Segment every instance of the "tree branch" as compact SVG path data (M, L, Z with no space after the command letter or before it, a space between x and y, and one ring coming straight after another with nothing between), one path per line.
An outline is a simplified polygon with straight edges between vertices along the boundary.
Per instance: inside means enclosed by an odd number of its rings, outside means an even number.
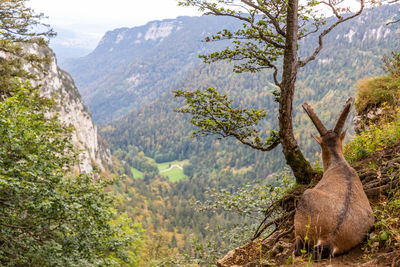
M234 137L243 144L249 146L254 149L266 152L269 151L270 151L277 147L280 143L280 139L278 138L274 139L273 142L273 143L266 147L261 145L257 145L252 142L247 141L244 139L238 134L234 132L230 132L229 135Z
M236 18L240 20L245 21L249 23L251 23L251 20L247 17L243 17L239 15L237 15L233 13L231 14L227 13L223 13L212 7L208 5L207 4L207 9L210 11L205 13L207 15L211 14L217 16L227 16Z
M0 225L5 226L10 228L19 229L28 229L28 227L19 226L15 225L12 225L0 222Z
M388 26L392 24L394 24L400 22L400 19L386 23L387 27Z
M364 1L366 0L361 0L360 5L360 10L356 13L344 19L341 15L339 19L328 28L323 31L318 37L319 41L318 40L319 44L318 47L314 50L313 54L304 60L303 61L299 60L298 64L298 68L304 66L311 61L314 60L321 50L322 50L323 46L323 37L326 35L339 24L351 19L361 14L364 8Z
M260 7L260 5L256 5L253 3L249 1L245 0L240 0L244 3L258 10L266 15L270 20L278 34L279 34L284 37L286 36L286 33L283 31L275 17L265 9Z
M329 2L323 1L321 1L321 3L326 5L331 8L331 9L333 13L339 20L343 19L344 18L340 15L339 14L336 8L335 7L336 4L343 2L343 0L342 0L337 3L333 4L332 1L332 0L327 1Z

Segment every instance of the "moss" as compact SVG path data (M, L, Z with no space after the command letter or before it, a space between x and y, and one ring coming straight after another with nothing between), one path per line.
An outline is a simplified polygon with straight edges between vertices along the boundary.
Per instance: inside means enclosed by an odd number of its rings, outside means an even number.
M356 109L359 114L367 113L370 108L376 107L380 107L385 105L394 107L399 106L400 102L400 78L391 76L383 76L377 77L364 79L360 80L356 85L358 89L358 95L356 103Z
M296 178L296 183L299 184L310 184L315 174L315 172L308 161L306 160L300 150L296 150L286 156L286 160L288 165L290 166L293 171L294 175Z

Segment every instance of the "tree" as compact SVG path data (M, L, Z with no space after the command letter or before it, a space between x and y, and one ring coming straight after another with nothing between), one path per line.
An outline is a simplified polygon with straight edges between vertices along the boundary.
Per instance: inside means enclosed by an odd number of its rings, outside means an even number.
M35 42L41 44L47 43L45 39L43 39L56 35L49 26L40 22L44 14L35 14L31 8L26 7L27 0L0 0L0 97L4 99L12 94L12 90L15 89L15 78L30 79L36 78L32 73L33 72L22 68L28 61L32 67L44 71L41 67L46 58L41 58L28 52L22 48L25 43Z
M304 157L298 145L293 133L292 119L293 115L293 102L297 72L316 57L322 49L324 37L338 25L361 14L364 8L364 0L361 0L359 11L351 14L349 8L343 6L344 0L332 0L324 1L310 0L300 3L296 0L185 0L178 3L182 6L194 6L207 15L232 17L243 22L243 27L237 30L231 30L225 29L212 36L205 39L206 42L212 41L231 40L231 45L221 51L199 56L207 63L226 60L235 62L234 71L239 73L244 71L255 72L267 69L273 69L272 77L277 89L274 94L279 105L279 132L271 131L271 136L264 141L259 137L255 125L268 114L262 110L251 110L234 108L226 95L220 95L214 88L210 88L203 92L198 90L194 92L176 91L175 96L185 98L187 105L177 111L192 114L192 123L201 129L193 133L197 135L217 134L223 137L233 136L242 143L256 149L263 151L269 151L273 149L280 143L287 163L291 168L298 184L308 184L311 180L315 173L309 162ZM300 60L298 53L299 41L310 35L317 35L318 42L314 52ZM326 19L320 15L318 9L322 6L326 6L333 14L335 19L329 26Z
M45 38L54 35L53 31L40 22L42 14L37 15L29 8L25 6L26 0L0 0L0 162L0 266L113 266L126 264L139 265L138 251L141 246L142 229L124 214L119 214L115 208L117 199L106 189L115 181L105 180L93 174L73 175L73 167L79 164L77 154L73 149L71 134L72 129L66 127L59 122L56 116L52 100L39 96L37 89L33 89L27 80L32 80L46 69L47 58L34 55L29 52L29 43L46 44Z
M113 182L95 178L92 174L73 175L71 172L77 158L74 152L69 129L60 124L56 117L49 117L52 107L52 101L39 96L37 92L28 85L18 85L18 88L13 88L14 94L0 103L0 262L1 266L93 266L118 265L125 262L137 262L136 252L140 246L141 229L139 225L133 225L128 217L120 216L113 207L117 205L113 196L104 189Z

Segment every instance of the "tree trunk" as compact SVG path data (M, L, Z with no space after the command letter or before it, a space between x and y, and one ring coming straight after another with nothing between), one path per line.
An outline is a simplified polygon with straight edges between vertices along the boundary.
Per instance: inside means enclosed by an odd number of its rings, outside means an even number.
M297 41L298 37L297 33L298 29L298 0L289 0L288 3L287 22L286 37L286 42L284 54L282 79L279 106L279 131L280 139L284 155L287 163L291 168L298 184L310 184L314 171L310 164L303 155L295 139L293 132L292 118L293 116L293 101L298 64L297 49Z

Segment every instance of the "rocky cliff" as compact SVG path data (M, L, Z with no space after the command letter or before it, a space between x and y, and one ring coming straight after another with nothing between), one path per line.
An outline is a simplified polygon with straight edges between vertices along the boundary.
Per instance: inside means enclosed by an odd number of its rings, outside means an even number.
M79 152L80 163L78 167L78 172L90 172L97 166L103 171L107 165L111 164L111 155L109 150L102 142L97 132L97 128L92 119L91 115L85 105L71 76L66 72L60 69L57 65L55 54L50 48L33 44L26 48L32 54L42 56L46 55L49 59L49 63L45 67L45 74L39 74L39 80L33 82L33 85L40 85L39 88L44 96L53 97L57 103L56 110L61 121L66 124L75 128L72 138L74 144Z

